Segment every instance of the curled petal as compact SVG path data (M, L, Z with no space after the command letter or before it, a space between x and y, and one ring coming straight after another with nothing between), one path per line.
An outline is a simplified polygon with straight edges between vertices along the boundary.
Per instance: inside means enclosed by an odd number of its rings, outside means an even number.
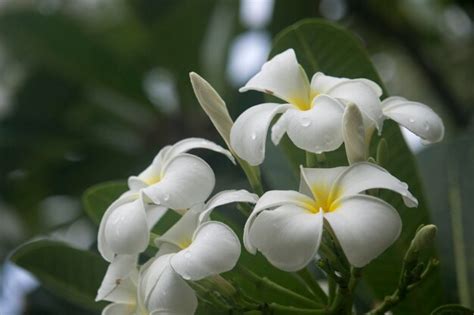
M177 253L171 258L170 263L174 270L185 279L196 281L204 278L231 270L236 264L240 255L241 249L240 243L238 238L232 230L226 225L220 222L214 221L208 221L201 225L196 231L192 242L190 246Z
M349 81L355 82L359 82L367 86L373 90L375 94L379 97L384 93L381 88L378 84L373 81L363 78L351 79L334 77L326 75L321 72L317 72L317 73L313 75L311 82L311 88L314 93L325 94L331 89L338 84Z
M143 305L151 314L194 314L197 307L197 298L194 291L173 269L168 262L173 254L161 256L153 261L142 274L142 279L139 291L139 295Z
M444 136L444 125L441 119L431 108L424 104L418 102L414 102L398 97L390 97L382 102L383 110L384 115L395 121L408 129L423 139L430 142L437 142L442 140Z
M165 165L171 160L180 154L187 152L194 149L207 149L224 155L235 164L234 158L230 152L219 145L211 141L201 138L187 138L176 143L168 150L164 157Z
M212 211L216 208L223 205L235 202L257 203L258 199L258 195L249 192L245 190L227 190L219 193L215 195L207 202L200 215L200 221L207 221Z
M130 176L128 179L128 185L130 190L137 192L142 189L157 182L161 179L164 160L164 157L167 153L171 146L164 146L159 152L154 159L151 165L149 166L137 176Z
M334 200L336 197L340 198L356 194L374 188L388 189L401 194L405 203L409 207L416 207L418 203L417 199L409 192L407 184L399 180L381 167L371 163L364 162L354 164L346 169L335 182L331 191L331 196Z
M288 128L289 118L291 118L291 111L286 111L286 112L282 114L280 118L276 121L272 127L271 132L271 139L274 144L274 145L278 145L284 135L287 131Z
M111 303L104 308L101 314L102 315L134 315L136 310L136 308L135 304L112 303Z
M96 297L96 301L104 300L117 303L130 304L135 304L136 300L136 294L138 273L137 268L137 255L117 255L110 264L105 275Z
M243 112L237 119L232 127L230 135L230 141L233 149L237 155L252 165L257 165L263 162L265 154L265 146L268 129L271 122L274 116L287 110L291 106L287 104L265 103L250 108Z
M123 204L114 209L108 216L104 224L104 234L106 242L112 251L117 254L130 255L137 254L145 250L149 241L149 233L145 209L141 200L135 200L135 201Z
M104 214L102 218L99 226L98 237L98 249L100 253L106 260L110 262L113 260L115 253L107 242L105 234L105 228L111 214L119 207L128 203L131 203L139 198L139 194L129 191L120 196L116 201L111 204Z
M162 206L173 209L186 209L191 207L197 203L204 202L208 197L214 188L215 180L214 172L206 162L198 157L190 154L182 153L170 161L165 167L163 171L163 178L157 183L144 189L143 192L155 203Z
M314 99L312 108L306 111L294 110L288 111L286 115L292 115L287 118L288 122L287 132L289 137L296 146L307 151L318 153L332 151L338 148L343 143L341 123L342 125L343 106L339 101L327 96L321 95Z
M309 204L313 204L313 200L306 195L298 192L287 190L289 191L276 190L274 191L269 191L263 194L260 198L246 222L244 228L243 242L245 247L250 253L255 254L257 249L252 243L249 238L250 236L249 232L250 228L253 224L257 216L264 210L273 208L278 207L284 205L295 205L304 208Z
M362 267L378 256L397 240L401 230L401 220L399 215L395 209L390 205L382 200L371 196L361 195L355 195L341 199L339 207L334 211L325 213L324 217L329 223L341 245L344 252L350 263L356 267Z
M298 63L295 53L293 49L289 49L273 57L273 58L263 65L261 71L249 80L246 85L239 90L241 92L252 90L258 91L277 96L289 103L301 102L307 104L310 102L310 91L308 79L304 71Z
M343 100L348 103L354 103L367 118L373 122L378 130L382 130L383 120L383 114L380 100L378 95L374 92L372 88L359 81L349 80L336 85L329 90L327 94L333 97Z
M269 261L273 265L282 270L291 272L299 270L303 268L314 258L319 247L323 228L323 217L322 212L313 213L304 208L293 205L285 205L272 210L263 211L258 215L249 229L249 240L253 246L259 250Z

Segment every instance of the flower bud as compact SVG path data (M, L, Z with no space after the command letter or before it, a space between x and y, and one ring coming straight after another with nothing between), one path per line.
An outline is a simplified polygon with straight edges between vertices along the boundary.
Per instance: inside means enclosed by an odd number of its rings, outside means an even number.
M437 226L430 224L419 228L406 254L405 259L408 262L416 260L418 255L420 251L431 246L436 236L437 232Z
M356 105L351 103L347 105L345 111L343 115L343 135L345 146L347 159L350 164L366 160L366 153L367 149L366 145L364 128L362 115L360 111Z

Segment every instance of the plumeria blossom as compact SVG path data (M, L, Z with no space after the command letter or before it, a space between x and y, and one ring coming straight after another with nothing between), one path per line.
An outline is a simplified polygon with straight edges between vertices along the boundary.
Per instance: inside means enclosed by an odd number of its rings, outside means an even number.
M233 156L229 151L210 141L199 138L189 138L178 142L172 146L166 146L156 156L151 165L137 176L131 176L128 180L128 184L131 191L138 191L142 190L154 203L172 209L178 209L189 208L195 204L206 200L213 190L215 183L215 177L214 173L208 164L203 160L197 156L186 153L188 151L201 148L208 149L225 155L235 164Z
M397 239L401 230L401 220L399 214L391 205L380 199L362 193L366 190L377 188L388 189L401 194L407 207L417 207L417 200L408 190L408 186L380 167L370 163L364 162L354 164L349 167L341 167L322 169L301 168L300 191L269 191L260 198L246 223L244 233L244 245L249 252L255 254L258 250L275 266L286 271L295 271L303 268L314 258L319 247L323 230L323 220L327 221L336 235L347 258L353 266L362 267L379 255Z
M184 214L179 221L164 234L155 241L160 249L155 259L145 267L142 273L139 291L143 298L144 308L164 310L168 313L179 314L193 314L197 306L197 299L194 291L185 281L196 281L231 270L237 262L241 251L240 241L233 231L226 225L220 222L210 220L210 214L216 207L233 202L250 202L254 204L257 200L257 196L244 190L237 191L224 191L216 195L205 204L196 205ZM180 293L175 296L175 292Z
M254 76L240 91L254 90L273 95L283 100L284 104L266 103L254 106L242 113L235 122L231 130L230 140L232 147L238 155L252 165L258 165L263 161L265 153L265 141L270 123L277 114L282 114L272 129L272 141L277 145L286 132L296 146L307 151L317 153L335 150L342 144L343 140L341 124L345 106L350 103L356 104L363 114L365 124L381 130L383 118L382 109L379 98L382 94L382 90L376 83L366 79L352 79L331 77L319 72L313 75L310 83L302 67L298 63L294 50L288 49L274 57L263 65L261 71Z
M158 154L151 165L137 176L131 176L128 181L129 190L125 193L107 209L101 221L98 234L98 250L106 260L112 261L115 254L122 254L129 255L138 254L147 248L149 240L149 232L169 208L177 210L189 208L194 205L204 202L210 196L215 184L215 176L210 166L203 160L196 156L184 152L199 148L209 149L224 154L234 163L234 160L230 152L210 141L198 138L190 138L178 142L174 145L164 147Z

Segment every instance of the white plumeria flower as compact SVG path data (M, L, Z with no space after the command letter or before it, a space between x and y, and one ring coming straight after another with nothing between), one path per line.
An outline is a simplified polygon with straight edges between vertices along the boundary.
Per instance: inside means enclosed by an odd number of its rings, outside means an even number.
M319 72L314 75L310 83L307 76L297 60L293 49L288 49L274 57L263 65L261 71L254 76L240 91L256 90L273 95L285 101L285 104L267 103L254 106L242 113L235 122L231 130L230 139L232 147L236 154L253 166L262 163L265 153L265 142L268 128L275 115L283 113L272 129L272 141L277 145L285 132L296 146L307 151L317 153L335 150L343 143L341 123L346 104L353 103L357 105L362 113L366 124L381 130L382 126L383 116L379 98L382 94L381 88L375 83L366 79L352 79L331 77Z
M143 308L150 310L165 310L170 313L177 314L193 314L197 306L197 299L194 291L185 281L196 281L231 270L237 262L241 251L241 247L237 235L225 224L215 221L210 221L209 217L214 208L233 202L256 202L259 197L244 190L238 191L224 191L216 195L205 204L197 205L185 213L180 220L156 241L160 249L155 259L149 262L143 269L140 282L139 293L143 298Z
M136 314L137 302L136 298L137 296L138 272L137 265L137 256L125 255L115 256L115 258L109 266L100 288L99 289L97 294L96 301L105 300L105 301L114 302L104 308L101 315L131 315Z
M407 100L401 97L389 97L382 102L383 115L395 121L400 125L406 128L427 142L438 142L442 140L444 136L444 125L440 117L427 105L417 102Z
M362 267L379 255L397 239L401 230L401 220L399 214L391 205L380 199L362 193L370 189L379 188L392 190L402 195L405 203L408 207L417 206L417 201L408 190L408 186L380 167L370 163L364 162L354 164L349 167L340 167L325 169L301 168L300 191L269 191L260 198L246 224L244 231L244 245L249 252L255 254L258 250L275 266L286 271L295 271L303 268L314 258L319 247L323 230L323 219L327 220L339 241L346 256L353 266Z
M199 138L189 138L178 142L172 146L166 146L159 152L150 166L137 176L131 176L128 181L129 187L131 191L138 191L142 190L154 203L172 209L178 209L189 208L195 204L200 202L204 202L210 195L215 185L215 175L211 168L205 161L198 157L184 152L194 149L205 148L223 154L235 163L233 156L229 151L210 141Z
M133 176L128 179L130 191L125 193L106 210L100 224L98 235L98 250L107 261L112 261L115 254L124 255L138 254L144 251L148 245L149 239L149 232L169 208L176 210L189 208L206 200L214 188L215 176L211 168L205 161L198 157L184 152L198 148L206 148L224 154L234 162L233 158L230 152L210 141L198 138L190 138L181 141L172 146L168 146L162 149L149 167L138 176Z

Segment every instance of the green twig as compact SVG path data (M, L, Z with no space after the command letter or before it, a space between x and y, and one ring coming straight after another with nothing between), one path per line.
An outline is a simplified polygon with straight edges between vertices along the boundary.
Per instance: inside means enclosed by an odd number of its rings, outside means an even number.
M261 277L257 275L248 269L238 264L237 269L244 274L249 278L254 280L257 285L261 285L273 290L281 293L298 301L306 306L311 307L318 307L316 308L324 307L324 305L310 299L276 283L265 277Z
M311 290L312 292L322 303L327 304L328 300L328 298L326 294L322 289L314 277L308 269L309 268L305 268L301 270L298 273L303 280L306 284Z

